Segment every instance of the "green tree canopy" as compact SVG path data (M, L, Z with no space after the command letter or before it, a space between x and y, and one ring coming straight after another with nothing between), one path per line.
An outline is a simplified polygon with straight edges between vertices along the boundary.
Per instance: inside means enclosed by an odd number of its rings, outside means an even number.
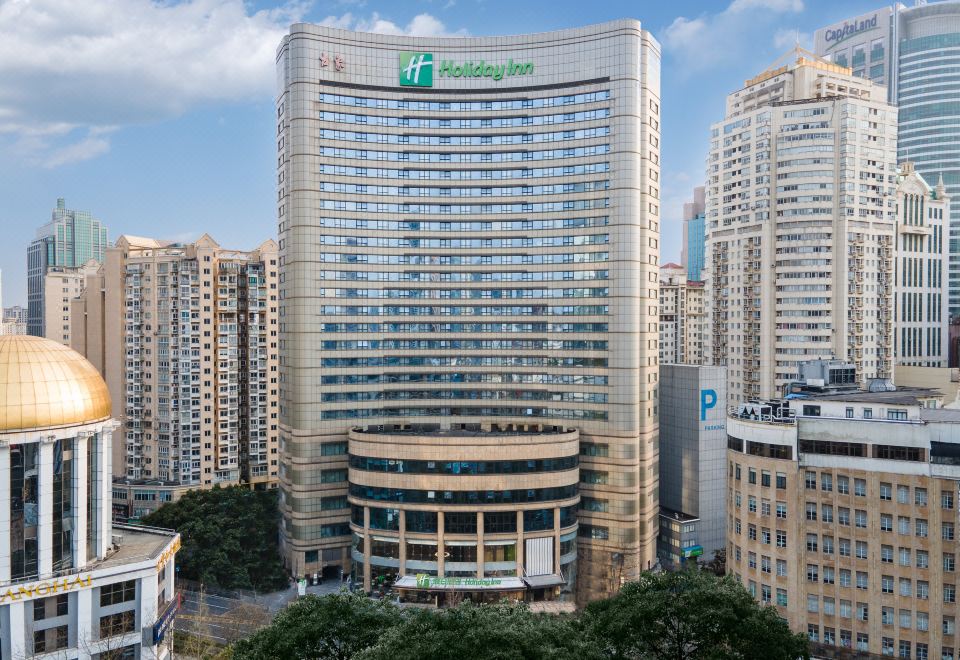
M595 646L580 633L576 620L569 617L533 613L523 604L474 605L468 602L454 608L439 610L415 610L408 612L399 625L385 632L377 644L358 656L358 660L466 660L563 659L591 660L600 658Z
M232 660L313 660L349 660L374 644L400 622L400 610L392 605L368 598L363 594L341 593L320 597L311 595L301 598L281 611L270 626L239 642L233 648Z
M730 577L719 578L701 570L687 570L675 573L644 573L638 581L627 585L615 597L589 604L581 620L586 630L607 657L616 660L751 660L759 658L767 660L791 660L808 657L808 643L803 635L793 634L774 608L759 606L744 588Z
M180 577L227 589L251 589L270 591L285 588L288 582L278 551L278 535L279 515L276 491L256 491L237 486L187 492L178 501L167 504L143 520L146 525L176 529L182 536L182 548L176 558Z

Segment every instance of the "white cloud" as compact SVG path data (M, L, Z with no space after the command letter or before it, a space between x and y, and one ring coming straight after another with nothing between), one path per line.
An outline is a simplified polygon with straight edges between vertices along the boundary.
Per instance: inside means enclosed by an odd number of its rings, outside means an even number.
M785 51L792 48L797 44L811 51L813 42L813 38L810 33L800 32L794 29L781 29L776 31L773 38L773 45L779 50Z
M662 40L666 51L680 62L678 70L687 74L727 65L739 60L743 51L751 47L753 31L784 14L798 13L804 9L803 0L733 0L724 10L714 14L704 14L694 18L678 17L663 31Z
M106 138L96 135L96 131L91 131L89 135L76 143L55 149L43 160L43 167L53 168L68 164L89 160L109 151L110 143Z
M244 0L0 0L0 145L32 162L52 167L91 158L109 151L109 139L100 129L169 119L204 104L271 98L274 86L276 48L292 22L302 21L315 0L287 0L278 8L253 11ZM434 36L450 34L443 23L428 13L420 13L403 27L375 13L366 18L347 13L324 20L329 25L372 32ZM336 0L340 6L363 6L366 0Z
M429 13L420 13L403 26L383 17L378 12L373 12L369 18L359 17L348 12L340 16L331 15L320 21L321 25L374 33L411 36L459 36L466 35L467 31L463 29L451 32L446 27L444 23Z
M789 12L798 13L804 10L804 5L803 0L733 0L727 11L735 12L753 9L764 9L779 12Z

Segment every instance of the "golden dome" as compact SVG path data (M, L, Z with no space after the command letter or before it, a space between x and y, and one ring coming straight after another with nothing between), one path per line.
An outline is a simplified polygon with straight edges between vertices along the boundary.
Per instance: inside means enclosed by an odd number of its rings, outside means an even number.
M80 354L65 346L51 340L30 336L0 336L0 433L82 424L105 419L111 416L111 403L107 386L95 367Z

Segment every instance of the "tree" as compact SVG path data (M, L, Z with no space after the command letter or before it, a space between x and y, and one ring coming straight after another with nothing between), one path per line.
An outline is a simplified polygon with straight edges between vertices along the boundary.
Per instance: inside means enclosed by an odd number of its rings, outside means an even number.
M474 660L561 659L593 660L601 657L592 642L583 637L575 619L556 615L534 614L523 604L476 605L466 602L456 607L440 610L414 610L407 612L401 623L383 634L378 643L358 656L358 660L428 660L469 659Z
M225 589L250 589L270 591L287 588L288 580L280 559L277 540L279 519L276 491L256 491L237 486L187 492L178 501L167 504L143 520L146 525L176 529L182 536L182 547L176 558L180 577Z
M357 594L343 592L321 597L309 595L299 599L281 611L270 626L257 632L248 639L237 642L233 648L233 660L321 659L326 660L348 660L374 644L400 621L400 611L395 606Z
M718 576L722 576L725 575L726 560L726 548L715 549L712 559L704 563L703 567Z
M705 571L691 569L673 573L644 573L637 582L628 584L615 597L588 605L582 619L585 629L607 658L618 660L749 660L757 658L772 660L791 660L810 657L805 636L791 633L787 624L772 607L760 607L743 587L731 578L719 578Z

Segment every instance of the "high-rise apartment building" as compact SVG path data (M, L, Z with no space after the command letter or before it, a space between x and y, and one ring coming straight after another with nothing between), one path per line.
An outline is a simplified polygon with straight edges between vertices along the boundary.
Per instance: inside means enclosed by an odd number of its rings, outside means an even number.
M681 252L681 264L687 268L687 279L693 281L702 281L702 273L705 257L705 239L706 235L705 222L705 189L702 185L694 189L693 201L684 204L683 230Z
M899 106L898 161L913 161L916 170L930 183L942 177L948 194L951 198L948 275L949 313L953 316L960 314L960 154L954 146L960 138L960 105L956 101L956 86L950 74L960 51L960 1L926 2L909 7L898 3L818 31L816 35L816 51L838 63L850 61L856 73L888 86L888 99Z
M109 246L107 228L88 212L65 209L65 199L59 198L50 221L37 230L36 238L28 247L27 261L28 271L28 334L36 336L47 336L44 316L47 311L45 276L50 267L78 268L92 260L102 263L105 249ZM58 329L62 324L58 313L54 322Z
M714 125L708 164L706 281L709 335L704 347L709 363L728 366L728 394L733 402L774 395L798 376L798 364L817 358L840 358L854 363L861 380L892 376L892 294L896 169L896 110L886 102L884 88L799 50L795 59L765 71L728 96L726 120Z
M897 186L897 201L894 292L894 307L895 359L897 365L924 367L946 367L948 363L949 323L945 283L948 259L945 233L948 228L950 201L946 195L942 179L932 188L915 169L911 161L902 163Z
M437 39L364 34L313 25L295 24L278 49L277 166L280 251L282 546L289 568L298 574L352 567L356 580L436 575L442 592L461 576L510 581L509 590L558 585L587 599L611 592L654 562L657 527L657 268L659 232L659 45L635 20L527 36Z
M79 267L53 266L48 267L43 279L43 302L44 336L67 346L71 346L71 316L71 301L82 293L89 277L95 275L100 265L96 260L91 259Z
M957 638L958 468L960 457L960 410L940 408L942 397L936 390L906 389L875 391L845 390L822 385L798 387L791 400L748 403L728 418L727 572L734 575L761 603L774 606L795 632L808 634L816 657L847 657L843 653L861 652L877 657L956 659L960 645Z
M265 488L275 483L278 469L277 294L278 259L276 242L268 240L251 253L224 249L206 234L190 245L124 235L106 253L104 264L73 303L72 346L86 355L104 375L112 396L114 417L121 422L114 445L114 504L119 515L141 517L188 489L242 483Z
M691 364L702 364L705 321L705 294L703 282L687 280L687 269L678 264L668 263L660 267L659 301L660 299L659 354L661 363Z

